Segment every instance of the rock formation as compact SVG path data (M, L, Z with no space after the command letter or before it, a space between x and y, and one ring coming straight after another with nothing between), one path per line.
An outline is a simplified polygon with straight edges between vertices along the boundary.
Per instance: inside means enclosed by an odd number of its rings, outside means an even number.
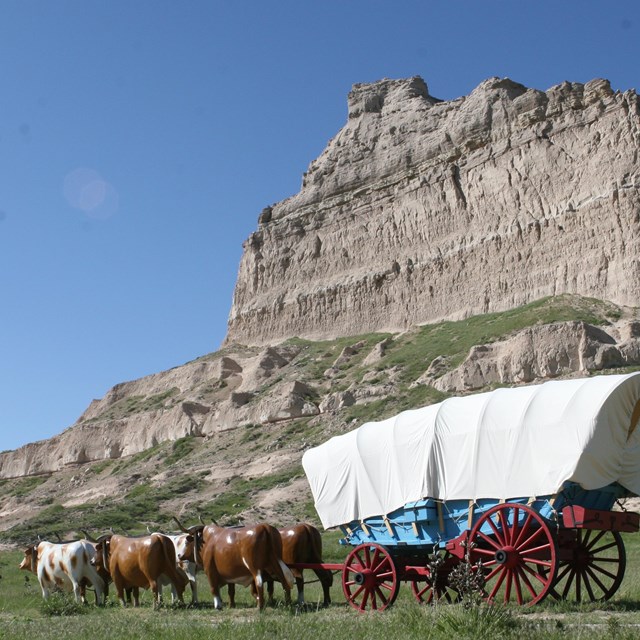
M245 243L228 326L227 343L271 344L293 335L317 339L379 331L400 331L417 324L512 308L545 296L569 292L635 306L640 295L640 173L637 154L640 147L640 109L636 91L614 92L605 79L582 84L566 82L543 93L507 79L492 78L480 84L469 96L445 102L430 96L424 80L416 78L355 85L348 98L348 122L306 171L300 193L263 211L256 230Z

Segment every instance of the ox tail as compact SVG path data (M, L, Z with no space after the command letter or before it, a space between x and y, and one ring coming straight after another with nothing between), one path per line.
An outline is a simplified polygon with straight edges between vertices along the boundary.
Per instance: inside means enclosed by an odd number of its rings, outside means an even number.
M279 558L278 560L280 567L282 571L283 577L290 589L295 585L295 579L293 574L289 567Z

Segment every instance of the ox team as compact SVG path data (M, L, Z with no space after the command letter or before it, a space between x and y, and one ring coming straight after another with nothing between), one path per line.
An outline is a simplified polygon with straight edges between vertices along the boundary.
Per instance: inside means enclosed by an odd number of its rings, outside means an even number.
M197 568L203 569L208 579L215 607L222 608L221 587L228 586L230 606L235 607L235 584L249 586L259 608L265 606L264 585L267 585L269 600L273 600L273 582L278 580L283 585L286 603L291 602L290 593L295 578L298 604L304 604L304 584L301 570L288 566L297 563L322 563L322 546L320 532L311 525L301 524L279 530L267 524L228 528L212 525L197 525L186 529L176 520L182 532L178 534L151 533L147 536L133 537L111 534L96 539L90 538L69 542L56 543L41 541L26 547L20 568L36 574L45 600L55 590L73 591L76 601L86 602L85 591L88 586L94 588L96 604L104 604L109 582L113 582L117 596L123 606L133 597L133 606L139 606L139 588L153 591L154 606L159 605L163 586L171 586L172 602L182 601L185 588L190 585L192 603L198 603L196 576ZM330 604L329 588L332 583L332 573L327 569L314 569L323 587L323 604Z

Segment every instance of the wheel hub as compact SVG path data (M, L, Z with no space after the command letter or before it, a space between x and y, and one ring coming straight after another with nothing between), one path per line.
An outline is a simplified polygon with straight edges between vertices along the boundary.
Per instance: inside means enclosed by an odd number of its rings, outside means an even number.
M519 565L519 554L517 550L512 546L507 546L495 552L495 559L498 564L503 565L507 568L512 569Z

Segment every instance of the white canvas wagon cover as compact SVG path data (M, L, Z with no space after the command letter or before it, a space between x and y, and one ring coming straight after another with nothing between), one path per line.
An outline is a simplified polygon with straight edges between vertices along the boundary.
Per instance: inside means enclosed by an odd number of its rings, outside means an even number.
M443 500L491 498L495 500L555 494L568 479L587 489L597 489L616 481L633 493L640 495L640 429L636 429L640 415L640 373L625 375L602 375L588 378L546 382L538 385L498 389L491 392L451 398L437 404L405 412L380 422L371 422L305 452L302 463L310 484L318 513L325 528L388 513L408 503L428 497Z

